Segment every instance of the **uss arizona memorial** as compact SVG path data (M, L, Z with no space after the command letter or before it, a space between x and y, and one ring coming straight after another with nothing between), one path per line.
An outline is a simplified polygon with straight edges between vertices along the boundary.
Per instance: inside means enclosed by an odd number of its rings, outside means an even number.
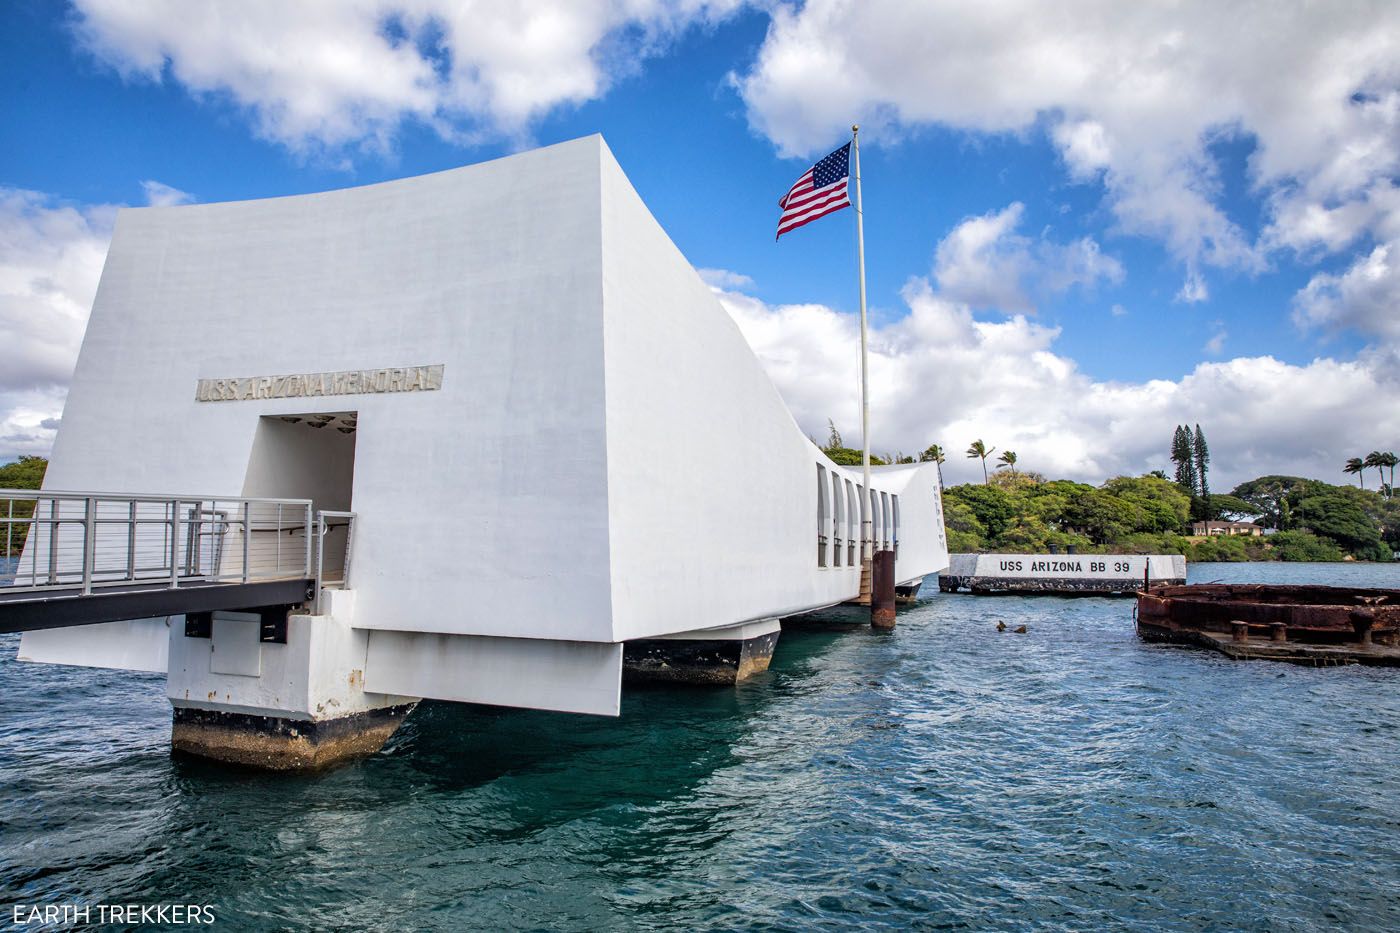
M858 472L835 465L803 434L728 314L647 210L600 137L594 136L459 169L352 189L256 201L121 211L35 518L14 586L81 588L48 595L50 609L103 594L139 594L143 565L171 578L166 593L234 580L314 577L314 593L210 609L136 600L113 621L25 631L21 660L165 672L178 749L273 768L308 766L377 748L419 698L617 715L623 667L663 675L691 664L728 666L731 679L766 667L782 617L851 600L861 592L862 520L872 527L871 550L893 549L897 582L909 584L948 565L935 465L877 467L867 491Z

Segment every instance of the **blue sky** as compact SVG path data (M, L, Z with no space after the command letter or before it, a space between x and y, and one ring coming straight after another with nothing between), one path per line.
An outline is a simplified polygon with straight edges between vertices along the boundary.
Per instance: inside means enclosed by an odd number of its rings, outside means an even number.
M0 457L47 448L62 404L63 367L113 207L157 198L214 201L302 193L436 171L600 131L663 227L710 281L766 362L799 420L813 434L832 416L853 435L853 400L845 396L855 290L853 211L841 212L775 242L776 200L812 160L845 141L842 126L862 122L869 296L888 385L877 407L875 448L914 450L935 439L959 453L975 435L1021 450L1021 462L1090 480L1160 465L1175 422L1207 424L1222 473L1239 480L1263 472L1314 472L1340 482L1340 459L1400 444L1400 426L1386 401L1394 327L1385 311L1400 294L1400 197L1395 196L1400 113L1396 12L1385 3L1326 18L1288 4L1246 13L1204 3L1142 13L1089 3L1080 23L1033 4L992 3L972 12L950 4L688 2L541 4L523 12L370 2L370 15L331 5L286 16L276 4L56 3L21 1L0 6L3 223L0 320L28 319L13 344L37 362L0 383ZM837 370L839 391L816 390Z

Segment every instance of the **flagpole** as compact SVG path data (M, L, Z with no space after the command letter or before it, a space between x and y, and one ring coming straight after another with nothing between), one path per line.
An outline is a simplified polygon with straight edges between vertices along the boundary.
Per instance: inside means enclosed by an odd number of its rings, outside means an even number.
M862 457L864 492L861 507L862 519L862 560L870 559L873 555L872 520L870 497L871 484L870 469L868 371L866 291L863 228L863 210L858 133L859 124L852 124L856 202L855 207L857 223L860 321L862 438Z

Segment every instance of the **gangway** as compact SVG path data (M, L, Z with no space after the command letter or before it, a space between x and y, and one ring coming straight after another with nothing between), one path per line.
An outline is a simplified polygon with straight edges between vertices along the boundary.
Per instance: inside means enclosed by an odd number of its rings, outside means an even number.
M348 586L354 512L315 511L311 500L178 495L174 496L0 489L0 558L10 559L0 566L0 633L4 633L185 614L187 630L207 628L211 612L223 610L255 612L262 616L262 641L285 641L287 614L292 608L308 604L315 610L325 586Z

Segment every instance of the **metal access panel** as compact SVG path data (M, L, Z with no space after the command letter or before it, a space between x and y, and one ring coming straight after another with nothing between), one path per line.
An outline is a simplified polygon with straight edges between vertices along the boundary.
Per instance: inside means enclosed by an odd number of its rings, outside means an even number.
M217 612L213 614L211 628L209 669L211 673L236 675L256 678L261 675L261 657L262 645L260 638L261 616L256 613Z
M368 692L505 706L613 716L619 715L623 644L374 630L369 633L364 690Z

